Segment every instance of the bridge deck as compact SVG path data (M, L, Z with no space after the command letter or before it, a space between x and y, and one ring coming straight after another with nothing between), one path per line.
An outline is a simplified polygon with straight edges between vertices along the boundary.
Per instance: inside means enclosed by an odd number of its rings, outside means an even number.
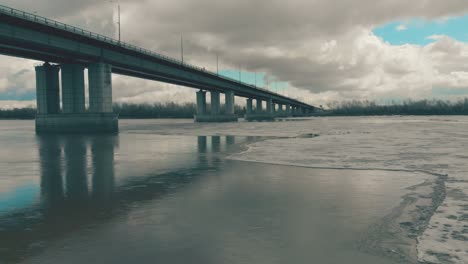
M113 73L164 82L211 91L215 90L223 92L234 91L235 95L251 98L258 98L263 100L272 99L274 103L285 104L309 108L315 107L299 101L240 81L225 77L190 64L120 41L50 19L0 5L0 54L57 63L72 62L85 64L91 62L100 61L111 64Z

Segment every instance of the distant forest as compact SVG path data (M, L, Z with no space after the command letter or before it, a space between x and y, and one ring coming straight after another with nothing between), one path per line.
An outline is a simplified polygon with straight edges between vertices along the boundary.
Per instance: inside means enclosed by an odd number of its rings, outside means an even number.
M441 100L419 100L415 101L411 100L395 103L397 102L387 105L381 105L371 101L353 101L328 104L329 110L325 111L325 115L340 116L358 116L381 115L468 115L468 98L454 102Z
M178 104L173 102L167 103L143 104L114 104L113 108L115 113L118 113L120 118L136 119L163 118L193 118L196 111L196 105L193 103ZM0 119L34 119L36 114L36 108L16 108L14 109L0 109ZM235 113L242 117L245 112L245 108L235 105ZM222 112L226 112L223 105L220 110ZM209 103L207 107L209 110Z
M334 103L327 105L329 109L317 114L329 116L357 116L380 115L468 115L468 98L454 102L439 100L422 100L414 101L410 100L398 103L394 103L387 105L381 105L371 101L354 101ZM137 118L141 119L148 118L192 118L196 110L196 105L192 103L179 104L172 102L168 103L142 104L114 104L114 112L119 114L119 118ZM36 109L32 108L16 108L14 109L0 109L0 119L35 119ZM239 116L243 116L245 112L244 107L236 106L235 111ZM223 106L220 112L224 112Z

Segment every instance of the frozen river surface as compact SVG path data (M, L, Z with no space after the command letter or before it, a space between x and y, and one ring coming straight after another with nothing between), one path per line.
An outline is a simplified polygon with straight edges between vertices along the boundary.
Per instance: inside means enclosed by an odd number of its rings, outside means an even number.
M316 118L283 122L216 124L195 124L189 120L161 120L121 121L121 133L116 136L35 136L32 121L0 121L0 263L235 263L407 263L421 261L432 263L468 263L468 181L466 160L468 117L394 117L368 118Z

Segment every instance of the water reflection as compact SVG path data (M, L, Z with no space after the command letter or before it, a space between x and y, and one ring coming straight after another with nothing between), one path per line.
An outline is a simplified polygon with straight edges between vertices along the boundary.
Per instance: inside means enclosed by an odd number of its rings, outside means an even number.
M63 185L60 159L61 161L61 143L57 140L48 140L39 138L39 148L41 188L41 198L45 208L51 208L59 206L64 199Z
M220 152L221 149L220 146L221 139L220 136L213 136L211 137L212 141L212 148L213 152Z
M86 155L87 149L86 139L82 137L65 137L62 144L64 155L64 172L66 184L67 196L68 199L73 202L78 202L86 200L88 196L88 184L86 170L86 162L87 164ZM48 165L41 163L41 168ZM55 163L59 163L61 161L56 159ZM42 178L47 177L47 175L42 175ZM40 160L44 163L44 158Z
M41 199L44 209L52 209L61 208L67 205L73 206L78 205L87 205L90 201L93 205L111 201L111 198L114 186L114 149L118 144L118 136L88 136L74 135L72 136L41 136L37 138L39 152L41 179ZM90 177L92 178L92 194L90 198L88 187L88 168L91 169ZM91 154L88 160L87 153Z
M207 169L216 169L222 162L222 154L239 148L234 137L200 136L190 144L184 144L184 157L177 155L167 157L179 160L175 163L165 159L154 161L160 167L167 163L170 169L160 168L159 172L149 165L146 172L140 168L132 170L144 175L132 175L130 170L119 165L119 162L131 167L138 167L140 160L127 160L135 153L127 153L123 161L116 158L122 136L117 135L113 136L95 135L90 136L78 135L56 136L58 135L37 136L37 144L40 179L40 203L34 206L19 209L0 216L0 261L16 261L21 257L32 253L31 245L59 238L74 230L83 228L97 221L106 221L131 209L137 202L158 199L171 192L175 192L196 180ZM121 175L123 179L117 183L116 176L121 170L130 175ZM123 144L133 144L126 137ZM149 161L158 157L147 156ZM240 144L249 140L241 139ZM124 151L132 151L128 147ZM192 158L196 163L191 163Z
M111 202L114 189L114 148L117 142L112 138L107 137L103 138L96 137L92 139L91 155L92 153L92 196L93 200L97 202L97 204L107 204Z

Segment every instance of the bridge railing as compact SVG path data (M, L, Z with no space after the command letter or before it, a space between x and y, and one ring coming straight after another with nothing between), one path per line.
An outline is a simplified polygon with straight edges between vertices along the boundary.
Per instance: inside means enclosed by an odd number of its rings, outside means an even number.
M182 65L182 66L194 69L216 77L235 82L248 87L266 92L290 100L296 100L284 96L278 93L232 78L220 75L201 67L186 63L180 60L176 59L130 44L96 33L60 22L27 12L2 5L0 5L0 13L16 17L59 29L91 38L111 44L126 48L126 49L142 53L148 55L170 62Z

